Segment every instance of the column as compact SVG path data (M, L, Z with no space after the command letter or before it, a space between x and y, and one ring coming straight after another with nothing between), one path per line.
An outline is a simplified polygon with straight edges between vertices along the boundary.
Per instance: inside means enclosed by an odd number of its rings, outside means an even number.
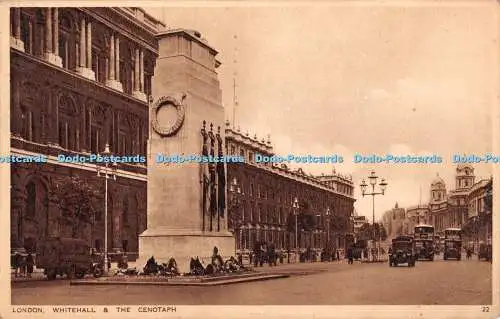
M143 60L143 50L138 48L137 48L135 52L135 71L134 86L134 90L133 95L137 98L145 102L147 101L147 98L144 92L144 85L143 80L144 82L143 65L144 61Z
M109 60L107 64L107 68L109 71L109 76L106 82L107 86L123 93L123 87L119 80L119 39L115 34L111 34L110 41L110 51Z
M86 37L87 51L87 67L88 69L92 69L92 34L91 21L87 22L87 33Z
M140 86L139 92L144 92L144 52L141 48L140 53L140 62L139 67L140 67L139 71L140 77L139 76Z
M115 39L113 34L112 33L110 40L110 48L109 67L109 80L115 80Z
M59 16L58 9L57 7L53 9L53 36L52 34L53 41L52 48L53 46L53 51L58 57L60 53L58 49L59 47Z
M91 22L89 21L87 22L83 16L80 22L79 56L79 66L77 72L82 76L86 78L91 80L95 80L95 74L92 69L91 52L92 54L91 47L92 42L91 33Z
M21 39L21 9L19 8L13 8L13 33L10 38L10 43L11 47L24 52L25 50L23 41Z
M52 40L53 42L52 35L53 37L52 28L52 9L50 8L46 8L45 25L45 49L46 53L52 53Z
M85 68L86 66L86 55L85 51L86 45L85 46L86 41L85 36L85 19L82 18L80 28L80 42L79 49L80 47L80 52L79 57L80 55L80 60L79 62L80 68Z
M141 91L140 84L140 65L139 67L140 61L140 55L139 50L137 47L135 50L135 66L134 73L135 77L134 82L134 91Z
M119 65L120 59L120 41L118 37L116 37L115 40L115 64L116 80L121 83L120 78L120 63Z

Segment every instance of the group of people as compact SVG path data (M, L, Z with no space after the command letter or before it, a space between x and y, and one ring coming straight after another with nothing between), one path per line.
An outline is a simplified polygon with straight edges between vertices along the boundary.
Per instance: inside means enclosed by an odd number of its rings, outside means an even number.
M253 261L254 267L261 266L261 268L265 262L270 266L276 266L279 259L280 259L280 255L276 251L276 250L273 244L268 244L264 242L256 242L254 246L253 252L250 256L250 263L252 263Z
M146 275L176 275L180 274L178 269L177 264L174 258L170 258L168 262L169 263L166 263L158 264L155 259L153 255L147 262L144 268L143 269L143 274Z
M190 265L190 274L195 276L200 275L210 275L220 273L230 273L240 271L245 269L242 261L242 257L239 253L237 260L234 256L232 256L224 262L223 259L218 252L218 248L214 246L213 253L210 262L205 268L199 258L191 258Z
M21 255L20 253L16 253L12 256L11 261L11 265L12 267L15 271L15 277L26 277L30 278L32 276L34 269L35 265L35 261L33 256L30 252L26 255Z

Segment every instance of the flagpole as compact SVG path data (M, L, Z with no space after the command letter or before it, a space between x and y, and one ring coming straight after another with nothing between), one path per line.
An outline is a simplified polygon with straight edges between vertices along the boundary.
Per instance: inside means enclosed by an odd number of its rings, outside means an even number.
M200 164L201 179L202 185L202 231L206 230L205 222L206 204L207 191L205 173L204 167L205 168L203 161ZM205 156L206 144L206 138L207 136L205 128L206 124L206 121L203 121L203 126L201 132L203 140L202 151L202 155Z

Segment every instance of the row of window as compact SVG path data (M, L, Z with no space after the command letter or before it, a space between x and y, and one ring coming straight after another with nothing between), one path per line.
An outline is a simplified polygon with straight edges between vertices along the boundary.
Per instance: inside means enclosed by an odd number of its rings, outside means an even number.
M262 241L270 243L273 243L276 249L286 249L290 247L294 247L295 243L294 234L284 231L257 229L245 229L240 232L235 232L235 238L237 245L237 249L245 249L252 250L254 247L254 243L258 241ZM325 233L313 233L312 235L302 236L300 237L299 246L304 248L308 247L315 248L324 247L327 241L327 237Z
M46 205L47 201L45 189L41 185L36 183L32 181L27 184L26 189L27 197L26 206L25 217L34 218L36 217L37 207L37 202L41 202L46 207L43 209L47 209ZM136 212L136 207L129 208L129 198L127 197L123 199L123 204L121 218L122 216L122 221L125 225L129 225L129 219L130 215ZM98 222L103 220L103 211L97 210L94 216L94 221Z
M119 131L116 136L111 133L109 139L105 139L105 133L102 127L98 125L92 124L87 119L87 137L83 136L80 130L80 124L78 119L67 117L62 115L59 119L58 124L58 137L57 142L62 148L78 152L83 151L82 142L86 141L88 151L95 154L104 152L106 140L109 142L112 152L118 155L125 155L146 154L146 146L147 142L144 138L142 145L138 141L139 137L135 134L131 134L123 131ZM42 114L37 118L35 112L30 110L26 107L22 106L21 125L21 136L27 140L39 143L43 143L47 141L46 139L50 126L47 120L47 114Z
M283 189L283 186L276 186L277 191L272 187L261 184L257 184L257 187L254 186L254 183L251 178L250 181L242 181L240 185L240 189L241 193L245 196L253 197L265 200L274 200L278 203L292 206L296 196L297 191L287 191ZM319 196L305 196L312 199L309 200L311 207L307 208L315 211L319 211L323 209L323 205L318 205L321 201ZM332 205L336 207L346 208L349 204L348 200L334 199ZM228 181L231 181L233 177L229 177ZM299 206L303 204L299 202ZM333 207L329 208L332 209Z
M55 54L61 58L63 68L74 71L79 67L80 53L80 45L74 19L66 10L62 8L58 10L60 18L58 39L60 43L53 49ZM24 43L24 48L25 52L39 57L43 57L45 53L45 26L44 13L43 9L35 9L34 15L27 11L20 9L23 11L21 15L21 39ZM98 82L105 83L108 79L109 69L112 62L109 58L109 51L104 44L105 42L100 32L93 32L91 51L92 63L91 67ZM119 80L122 84L124 93L133 94L135 77L135 56L125 43L120 45L119 76ZM147 96L151 95L151 74L144 71L144 91ZM95 27L92 25L93 29L97 31Z

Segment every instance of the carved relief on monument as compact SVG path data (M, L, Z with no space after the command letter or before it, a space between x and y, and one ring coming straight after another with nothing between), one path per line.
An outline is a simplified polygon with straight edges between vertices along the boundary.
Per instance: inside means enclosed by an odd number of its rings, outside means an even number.
M184 121L185 115L185 106L182 104L186 96L184 93L180 102L176 98L169 96L167 97L163 96L157 101L153 107L152 112L152 127L160 136L166 137L174 135L181 127Z

